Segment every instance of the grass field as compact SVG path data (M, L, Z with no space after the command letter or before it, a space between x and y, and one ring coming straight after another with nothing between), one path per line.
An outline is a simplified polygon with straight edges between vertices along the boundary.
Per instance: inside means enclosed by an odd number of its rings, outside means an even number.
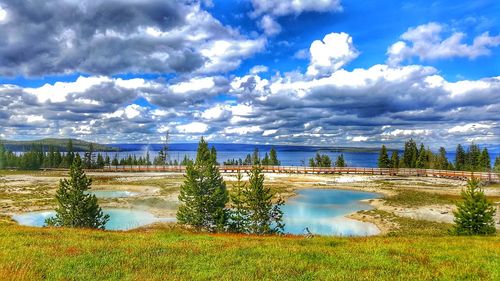
M0 223L0 275L3 280L233 280L453 280L500 280L500 237L456 237L436 234L402 235L362 238L340 238L316 237L311 239L299 237L261 237L226 235L195 234L175 227L161 227L123 232L118 232L66 229L43 229L18 226L6 219Z

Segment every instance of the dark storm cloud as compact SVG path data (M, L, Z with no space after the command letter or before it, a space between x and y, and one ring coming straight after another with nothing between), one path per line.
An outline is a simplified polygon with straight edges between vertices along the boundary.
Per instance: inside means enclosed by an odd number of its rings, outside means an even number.
M247 40L234 31L223 26L209 14L199 8L196 2L149 0L145 1L115 0L76 1L68 0L30 1L24 0L0 0L0 6L8 14L0 26L0 75L14 76L19 75L40 75L78 72L109 75L118 73L137 72L185 73L197 70L203 71L204 64L209 63L212 70L225 70L239 65L239 59L249 55L262 48L263 40ZM215 57L207 57L201 54L214 40L245 41L252 46L246 49L238 48L234 51L232 65L221 60L213 66L211 60Z

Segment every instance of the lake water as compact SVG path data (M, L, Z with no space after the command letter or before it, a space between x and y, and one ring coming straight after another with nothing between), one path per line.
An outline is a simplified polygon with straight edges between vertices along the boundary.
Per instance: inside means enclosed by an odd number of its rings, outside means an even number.
M104 190L96 190L94 191L89 191L90 194L94 194L97 198L119 198L132 197L137 195L140 193L128 191L124 191Z
M359 200L377 198L381 196L376 193L346 190L326 189L306 189L297 191L297 195L287 200L283 207L285 227L285 232L295 234L304 234L306 226L311 233L322 235L347 236L367 236L379 233L378 228L372 224L346 218L343 216L362 210L369 210L373 208L368 204Z
M148 212L140 210L112 208L106 208L108 209L103 209L104 213L110 215L110 219L106 225L106 230L126 230L136 228L158 222L174 222L176 218L159 218ZM47 218L55 216L55 211L39 211L37 212L31 212L12 216L13 219L22 225L41 227L45 225L45 221Z

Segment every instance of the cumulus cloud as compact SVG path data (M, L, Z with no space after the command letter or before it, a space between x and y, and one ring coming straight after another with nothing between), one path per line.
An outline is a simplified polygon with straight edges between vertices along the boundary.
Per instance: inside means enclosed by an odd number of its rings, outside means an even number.
M332 33L328 34L321 40L315 40L310 47L310 63L307 72L308 75L315 76L329 74L336 71L358 56L358 52L354 46L352 38L349 34L343 32L341 33Z
M76 72L106 75L131 72L168 73L189 73L193 72L206 73L231 70L239 66L241 60L263 49L267 40L260 38L247 38L231 27L225 26L200 7L196 1L166 1L154 0L138 1L118 0L76 1L56 0L52 1L0 0L1 33L0 44L0 75L31 75L62 74Z
M196 134L205 133L208 129L208 125L204 123L198 122L192 122L190 123L182 125L179 125L176 127L179 132L184 133L188 133L186 134L192 133Z
M388 59L388 63L393 64L398 64L413 57L417 57L421 60L424 61L456 57L462 57L474 59L480 56L484 56L492 54L490 48L500 45L500 35L494 36L490 36L487 31L475 37L471 45L463 42L467 35L462 32L452 32L450 36L443 38L442 34L447 28L441 24L432 22L430 23L411 28L400 36L402 40L395 43L389 47L387 51Z

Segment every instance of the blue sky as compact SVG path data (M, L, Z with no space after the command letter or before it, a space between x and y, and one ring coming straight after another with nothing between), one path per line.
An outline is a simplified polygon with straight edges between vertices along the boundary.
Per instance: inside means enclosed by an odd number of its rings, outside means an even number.
M411 137L435 147L442 145L449 147L468 142L495 145L500 144L500 26L498 21L499 1L368 1L327 0L319 1L273 1L253 0L223 1L130 1L126 0L96 1L55 0L37 2L0 0L0 33L5 35L0 41L0 139L34 139L44 137L73 137L102 142L158 142L167 130L175 142L193 142L203 135L211 141L226 142L364 146L397 145Z

